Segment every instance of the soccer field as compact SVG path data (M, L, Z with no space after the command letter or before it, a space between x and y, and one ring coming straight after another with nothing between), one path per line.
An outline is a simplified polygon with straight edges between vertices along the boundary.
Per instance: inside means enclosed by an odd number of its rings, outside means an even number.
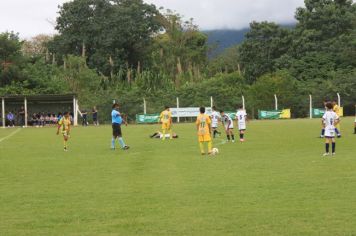
M320 132L320 120L253 121L249 123L245 143L224 143L224 136L214 140L214 146L219 148L220 154L214 157L200 156L194 124L180 124L173 127L178 134L180 139L163 141L147 137L160 127L153 125L123 127L125 142L132 148L128 151L110 150L111 126L73 128L68 152L63 152L61 136L55 136L56 128L0 129L0 235L182 235L356 235L356 135L353 135L353 119L345 117L342 121L343 138L337 140L337 155L333 158L322 158L324 150L323 140L317 138Z

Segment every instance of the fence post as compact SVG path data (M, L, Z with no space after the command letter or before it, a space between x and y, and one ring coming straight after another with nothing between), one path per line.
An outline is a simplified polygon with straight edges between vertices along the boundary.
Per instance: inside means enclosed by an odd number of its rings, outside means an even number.
M144 113L146 116L147 112L146 101L144 97L143 99L143 101L144 105L143 103L144 109Z
M243 110L245 110L245 98L242 94L242 102Z
M341 107L341 98L339 93L337 93L338 99L338 106Z
M176 98L177 106L177 122L179 123L180 122L179 111L179 97Z
M4 129L6 127L5 120L5 99L6 98L2 97L2 125Z
M278 110L278 99L276 94L274 94L275 102L275 110Z
M25 96L24 101L24 112L25 110L24 118L25 118L24 122L24 126L27 127L28 122L27 107L27 99Z
M314 118L313 117L313 107L312 100L312 96L310 93L309 98L310 101L308 102L310 102L309 107L310 115L310 119Z

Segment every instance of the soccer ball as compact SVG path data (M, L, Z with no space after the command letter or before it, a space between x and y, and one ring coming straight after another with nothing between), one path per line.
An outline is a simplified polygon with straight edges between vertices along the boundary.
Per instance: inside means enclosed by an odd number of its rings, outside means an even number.
M213 148L212 151L213 155L217 155L219 153L219 149L217 148Z

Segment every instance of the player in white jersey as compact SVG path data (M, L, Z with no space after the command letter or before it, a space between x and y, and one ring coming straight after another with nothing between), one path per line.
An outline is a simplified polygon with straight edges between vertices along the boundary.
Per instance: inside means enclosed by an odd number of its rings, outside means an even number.
M330 142L332 145L332 155L335 155L335 147L336 149L335 137L336 133L335 128L339 123L340 122L339 117L333 110L333 104L329 102L326 105L327 110L323 116L322 123L325 129L325 147L326 151L323 156L327 156L330 155L329 149L330 147Z
M224 126L227 137L228 143L230 140L230 136L232 142L235 142L235 138L233 132L233 127L234 129L233 122L233 121L230 116L224 113L224 111L220 111L221 119L223 126Z
M240 142L244 142L244 135L246 130L247 114L245 110L244 110L242 105L239 105L238 108L236 115L237 126L239 130L240 138Z
M216 134L220 134L218 135L222 134L217 130L219 122L221 119L220 113L217 110L216 112L216 108L214 105L212 108L211 120L212 122L213 138L217 137L216 136Z

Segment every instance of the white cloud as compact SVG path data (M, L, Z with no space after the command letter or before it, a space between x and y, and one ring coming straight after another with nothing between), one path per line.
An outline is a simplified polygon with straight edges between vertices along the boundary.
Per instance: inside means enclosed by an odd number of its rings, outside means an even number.
M146 2L155 4L158 7L162 6L167 9L175 10L186 18L194 18L196 23L203 29L216 29L221 28L240 29L248 26L249 23L254 20L259 21L266 20L281 23L287 23L294 22L294 14L296 8L304 5L304 0L145 0ZM58 10L58 6L69 0L0 0L0 32L9 31L19 32L21 37L30 37L42 33L51 34L55 33L54 27L47 21L55 21Z

